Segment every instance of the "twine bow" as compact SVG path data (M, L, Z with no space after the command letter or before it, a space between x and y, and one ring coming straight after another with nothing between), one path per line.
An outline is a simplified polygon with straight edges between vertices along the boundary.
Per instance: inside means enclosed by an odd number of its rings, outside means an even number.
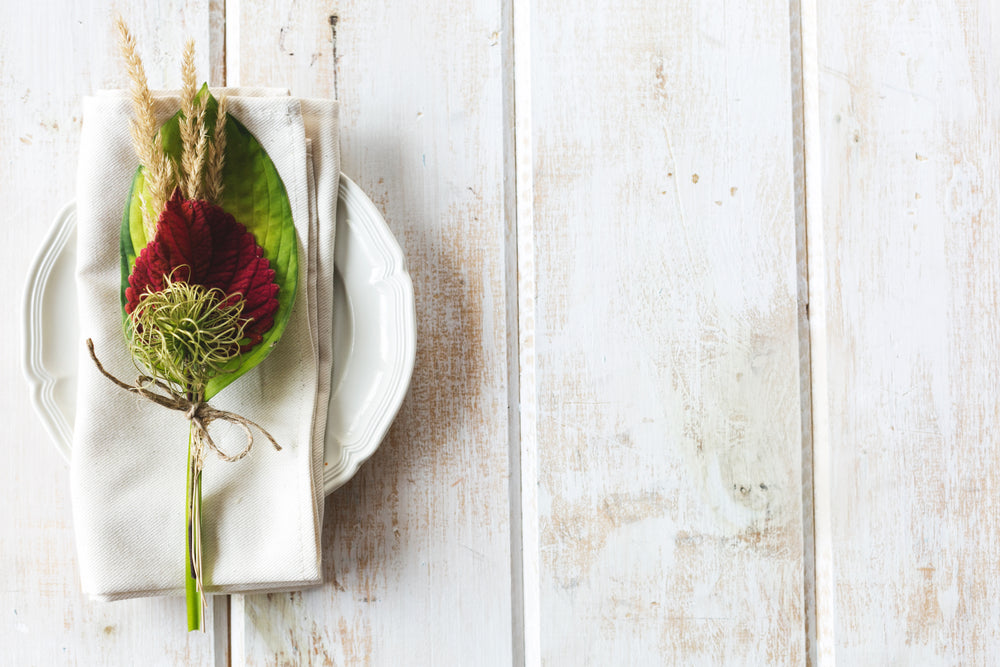
M236 413L217 409L203 401L190 399L165 383L147 375L139 375L134 385L127 384L106 370L97 357L92 339L87 339L87 346L91 357L99 372L122 389L140 396L165 408L182 412L193 426L196 436L211 448L223 461L234 462L246 457L255 442L251 426L261 432L271 443L278 452L281 448L270 433L258 424ZM246 436L246 445L242 451L235 455L228 455L217 446L208 431L208 426L216 420L229 422L242 428ZM152 391L153 388L159 389L163 394Z

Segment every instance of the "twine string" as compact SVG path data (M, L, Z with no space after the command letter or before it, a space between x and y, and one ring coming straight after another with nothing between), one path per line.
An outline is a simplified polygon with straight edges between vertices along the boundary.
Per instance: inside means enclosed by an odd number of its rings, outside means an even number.
M227 462L235 462L245 457L250 451L254 442L254 436L251 427L256 429L266 437L278 452L281 448L271 434L259 424L236 413L215 408L202 400L192 400L158 379L145 375L139 375L135 384L131 385L121 380L106 370L96 355L92 339L87 339L87 345L91 358L99 372L119 387L165 408L182 412L194 427L195 436L216 453L219 458ZM237 454L231 456L219 448L209 433L208 428L213 421L224 421L238 426L243 430L246 437L246 446Z

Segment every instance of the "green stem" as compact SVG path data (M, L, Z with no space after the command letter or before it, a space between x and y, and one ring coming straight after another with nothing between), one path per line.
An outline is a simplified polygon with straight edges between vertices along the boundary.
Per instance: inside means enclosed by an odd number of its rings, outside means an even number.
M198 631L203 630L203 602L202 597L198 590L194 566L193 555L197 536L196 523L200 523L201 477L200 472L196 472L193 458L194 450L194 426L192 422L189 432L189 437L187 461L187 473L185 507L185 545L186 549L185 564L185 587L188 627L188 631ZM192 515L192 500L196 493L198 510L196 517Z

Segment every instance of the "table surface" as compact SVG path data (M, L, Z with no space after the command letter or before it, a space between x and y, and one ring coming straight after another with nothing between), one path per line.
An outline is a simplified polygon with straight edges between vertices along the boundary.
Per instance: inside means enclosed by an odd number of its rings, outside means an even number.
M15 665L555 665L986 664L1000 650L997 378L1000 373L1000 179L1000 9L990 3L919 0L903 3L596 0L585 8L551 0L444 0L434 3L291 0L164 0L131 10L125 2L36 0L2 3L0 151L0 280L9 293L0 326L5 465L0 473L0 663ZM323 543L325 585L299 593L215 598L209 633L187 635L179 598L96 604L80 594L66 465L31 410L17 354L24 276L53 216L73 196L82 95L126 84L111 25L119 9L134 28L154 86L177 85L182 40L197 39L199 75L211 84L288 86L295 94L341 100L343 169L371 196L402 245L415 283L418 355L410 392L384 445L348 485L326 500Z

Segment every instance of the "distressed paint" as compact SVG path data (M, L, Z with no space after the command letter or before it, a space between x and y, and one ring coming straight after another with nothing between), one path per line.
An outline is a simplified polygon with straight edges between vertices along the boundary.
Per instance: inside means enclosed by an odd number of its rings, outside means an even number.
M888 6L820 0L740 6L723 3L594 3L586 12L548 0L452 1L420 8L401 3L188 0L126 11L155 84L177 82L177 54L187 34L198 39L200 71L214 83L287 85L296 94L341 98L344 170L372 196L405 249L417 292L419 350L412 390L385 444L354 480L327 501L324 535L325 586L298 593L217 600L215 636L185 635L179 599L93 604L80 595L69 508L67 469L28 408L13 354L0 358L10 430L0 518L0 663L7 664L461 664L859 664L979 664L998 651L997 519L993 476L1000 327L996 178L998 11L983 3L924 1ZM19 285L50 218L74 194L80 95L124 83L110 28L116 7L43 1L0 6L0 24L15 26L0 47L0 86L7 101L0 127L0 184L9 220L0 233L0 280ZM21 317L10 302L0 338L14 341ZM809 553L811 482L815 481L815 571Z
M137 38L152 85L177 84L180 77L180 50L186 35L194 36L200 48L197 63L200 74L209 77L209 3L203 0L171 1L143 6L100 2L63 3L44 0L24 3L0 3L0 24L6 27L0 46L0 87L5 109L0 121L0 194L6 210L0 236L0 280L8 287L0 330L7 352L0 357L5 423L4 465L0 474L0 597L0 665L110 665L140 663L151 665L225 665L226 636L187 634L183 599L151 599L109 603L93 603L81 594L72 528L68 467L32 412L13 346L20 336L21 316L19 296L28 265L59 207L74 197L80 124L80 98L96 89L126 85L113 28L114 15L122 11Z
M1000 649L1000 590L995 567L1000 556L997 476L998 426L997 378L1000 374L1000 243L998 174L1000 7L976 2L840 3L817 1L820 144L823 234L812 235L826 261L814 284L826 297L824 362L827 366L829 468L815 472L828 478L832 497L827 558L831 563L833 610L830 664L990 664Z
M591 3L586 13L551 0L535 0L533 11L532 72L537 308L536 332L541 548L541 651L543 664L803 664L805 652L797 258L793 160L789 6L778 1L745 5L687 2Z
M340 96L343 170L371 196L402 245L415 286L418 354L409 396L385 442L354 480L327 499L323 541L326 584L317 589L289 595L249 596L233 605L234 658L255 665L333 664L340 665L503 665L511 663L511 574L508 480L508 421L505 229L504 79L501 72L503 4L497 0L451 1L424 7L405 2L243 3L239 14L239 53L229 55L242 84L289 85L294 95ZM336 62L331 19L336 19Z

